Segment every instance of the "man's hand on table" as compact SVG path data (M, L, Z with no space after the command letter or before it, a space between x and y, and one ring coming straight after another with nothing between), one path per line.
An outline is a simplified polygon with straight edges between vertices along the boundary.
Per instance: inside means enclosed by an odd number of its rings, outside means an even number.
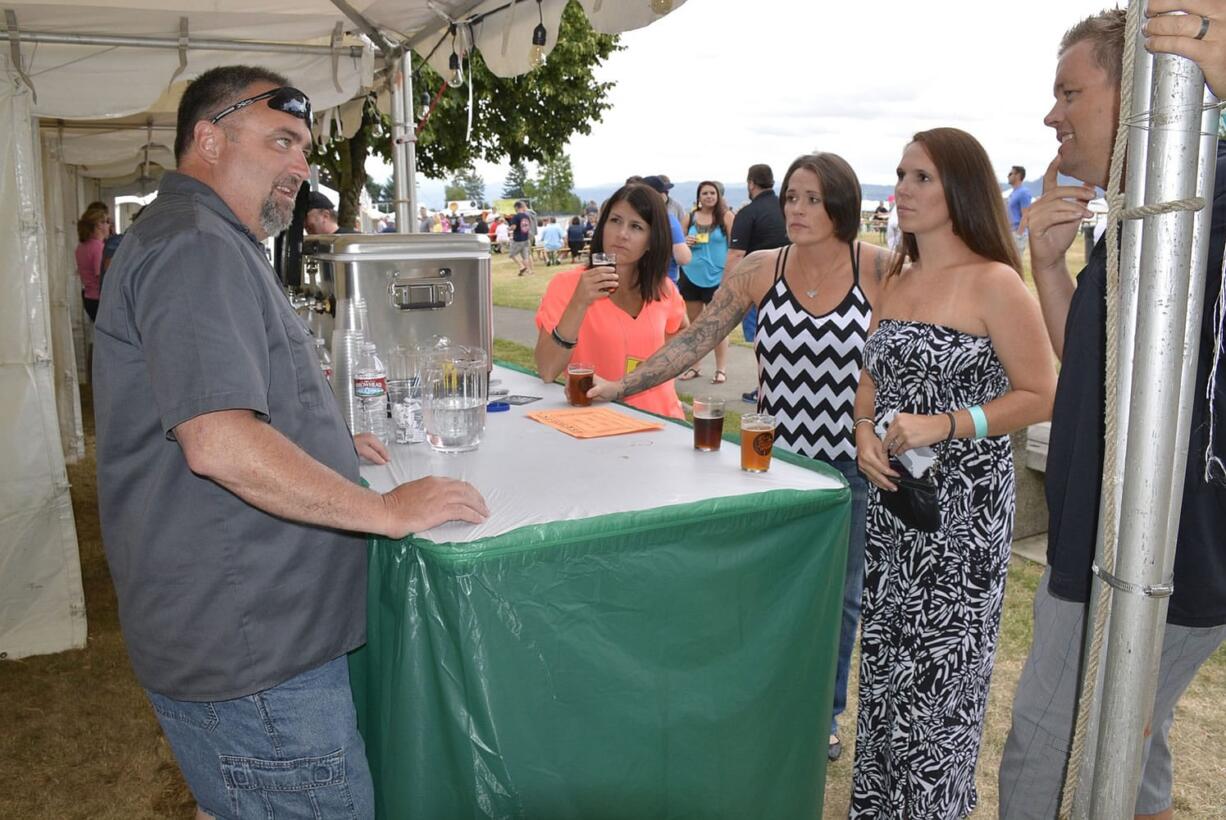
M377 438L369 433L360 433L353 436L355 448L359 457L370 463L378 465L388 464L390 455L385 445Z
M463 521L475 524L482 523L490 513L480 493L469 483L454 479L435 476L427 477L402 484L382 496L385 513L385 524L379 533L391 538L400 539L411 533L421 532L450 521Z

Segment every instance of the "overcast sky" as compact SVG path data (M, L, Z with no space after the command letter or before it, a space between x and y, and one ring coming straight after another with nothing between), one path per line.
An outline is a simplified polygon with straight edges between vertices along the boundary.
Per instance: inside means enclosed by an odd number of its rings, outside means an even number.
M779 176L796 155L814 150L834 151L848 160L864 183L891 184L903 146L914 131L937 126L957 126L970 132L984 144L1002 181L1012 163L1026 166L1029 179L1040 176L1058 148L1053 131L1041 123L1052 102L1051 90L1059 38L1070 25L1110 4L1102 0L1035 0L1004 2L937 0L885 0L833 3L826 0L691 0L649 27L622 35L624 48L599 69L601 78L617 82L609 97L613 105L588 136L575 136L567 147L578 187L619 182L632 173L666 173L676 180L741 180L750 163L770 162ZM506 167L483 163L477 166L491 188L500 186Z

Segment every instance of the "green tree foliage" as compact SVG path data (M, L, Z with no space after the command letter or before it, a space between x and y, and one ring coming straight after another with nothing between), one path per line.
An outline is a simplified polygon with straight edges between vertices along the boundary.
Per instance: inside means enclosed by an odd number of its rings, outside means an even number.
M525 186L529 183L529 176L522 159L512 162L507 176L505 180L502 194L503 198L516 199L528 196Z
M455 176L445 187L445 199L450 200L470 200L482 206L486 205L485 198L485 184L483 179L472 167L460 170Z
M556 45L544 65L519 77L499 78L488 71L479 52L473 52L469 81L474 82L472 138L466 139L468 88L452 88L444 93L418 140L417 171L435 179L472 164L476 158L496 162L542 161L559 150L575 133L587 134L608 108L607 95L613 84L597 82L594 69L619 48L617 36L594 33L582 8L572 1L563 12ZM420 82L432 93L439 88L443 80L424 64L420 70ZM511 45L528 50L529 42ZM498 25L496 18L486 25Z
M574 182L570 158L564 153L560 151L541 163L536 184L536 195L533 200L533 207L539 212L555 214L576 214L582 209L582 202L573 192Z
M394 186L394 180L390 177L382 182L369 178L365 182L364 186L373 204L381 210L388 211L395 195Z
M467 139L468 87L446 89L418 138L416 158L417 173L437 179L472 165L478 158L494 162L539 162L559 151L574 134L587 134L610 107L606 97L613 84L596 81L595 68L619 48L617 36L595 33L580 6L570 2L564 10L556 45L543 66L515 78L497 78L486 67L478 51L472 54L467 81L473 83L473 131ZM369 102L364 109L362 126L352 139L336 138L312 155L341 197L339 213L341 223L350 224L356 214L359 194L366 180L364 157L375 153L390 162L390 121ZM435 94L444 80L416 57L415 88ZM531 185L525 185L524 195L531 196Z

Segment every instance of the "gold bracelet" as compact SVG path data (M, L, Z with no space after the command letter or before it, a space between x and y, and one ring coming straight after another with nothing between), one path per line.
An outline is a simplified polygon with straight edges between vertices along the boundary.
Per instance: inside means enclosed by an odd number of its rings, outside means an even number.
M854 420L853 425L853 433L860 424L865 423L875 424L875 420L871 417L859 417Z

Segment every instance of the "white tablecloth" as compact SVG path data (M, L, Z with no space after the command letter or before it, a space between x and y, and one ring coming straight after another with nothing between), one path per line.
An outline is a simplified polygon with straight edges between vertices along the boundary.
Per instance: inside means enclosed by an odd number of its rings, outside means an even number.
M492 378L512 394L542 396L542 400L487 415L485 434L478 450L459 454L438 454L425 443L389 446L393 459L387 466L362 465L362 475L375 490L386 491L398 484L434 474L467 480L483 494L492 513L483 524L451 523L415 535L434 542L465 542L497 536L523 526L689 503L708 499L785 489L806 490L835 490L842 485L834 478L774 459L767 473L747 473L740 469L740 447L725 441L717 453L694 451L691 429L666 421L662 430L585 440L575 438L525 417L529 411L567 407L562 387L513 370L495 366ZM614 405L618 411L654 419L631 408Z

